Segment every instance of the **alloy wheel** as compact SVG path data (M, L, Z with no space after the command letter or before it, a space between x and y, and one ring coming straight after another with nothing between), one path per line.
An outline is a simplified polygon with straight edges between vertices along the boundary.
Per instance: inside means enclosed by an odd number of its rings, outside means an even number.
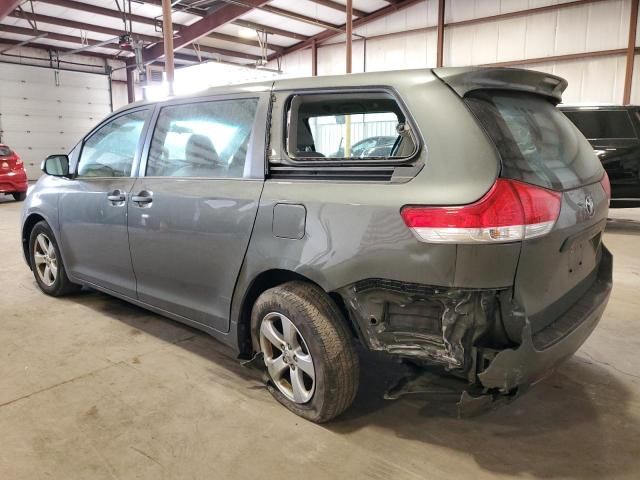
M290 319L279 313L273 312L266 315L263 319L260 326L260 344L264 357L264 362L273 383L284 396L295 403L302 404L311 400L315 389L315 370L313 360L304 338Z
M56 253L53 243L43 232L37 235L34 247L34 259L36 271L41 281L48 287L52 286L55 282L58 274L58 269Z

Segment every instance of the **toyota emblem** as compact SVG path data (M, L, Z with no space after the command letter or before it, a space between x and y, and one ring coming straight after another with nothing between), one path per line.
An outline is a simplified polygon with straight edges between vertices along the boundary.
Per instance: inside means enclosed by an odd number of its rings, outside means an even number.
M587 195L585 198L585 202L584 207L585 205L585 210L588 216L591 217L594 215L595 208L594 207L594 201L591 195Z

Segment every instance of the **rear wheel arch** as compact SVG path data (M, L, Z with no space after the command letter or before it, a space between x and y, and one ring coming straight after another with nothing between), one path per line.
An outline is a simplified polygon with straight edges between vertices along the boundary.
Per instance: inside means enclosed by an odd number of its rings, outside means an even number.
M334 292L327 292L316 282L305 276L290 270L280 269L271 269L258 274L252 281L243 298L242 305L238 319L238 344L241 355L249 357L253 352L253 348L251 334L251 314L253 306L260 295L267 290L288 282L295 281L299 281L311 284L316 286L326 293L331 300L341 312L346 320L347 327L354 337L356 337L355 331L342 298L340 295Z

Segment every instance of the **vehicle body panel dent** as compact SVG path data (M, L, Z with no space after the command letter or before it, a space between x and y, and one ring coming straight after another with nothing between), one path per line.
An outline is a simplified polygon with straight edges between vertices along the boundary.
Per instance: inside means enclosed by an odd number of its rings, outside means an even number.
M455 370L456 375L467 377L475 365L474 344L493 322L497 311L496 290L451 289L411 284L379 279L370 279L353 284L339 290L363 340L370 349L386 352L416 361L432 362L444 366L446 370Z
M522 330L522 340L517 348L504 349L495 355L486 369L478 374L478 379L485 389L497 389L501 393L506 393L521 385L532 385L548 374L554 366L559 364L565 359L573 355L586 340L598 323L607 304L612 286L612 255L604 246L602 260L598 271L596 280L588 291L581 297L579 301L554 322L544 329L533 335L531 324L527 319Z

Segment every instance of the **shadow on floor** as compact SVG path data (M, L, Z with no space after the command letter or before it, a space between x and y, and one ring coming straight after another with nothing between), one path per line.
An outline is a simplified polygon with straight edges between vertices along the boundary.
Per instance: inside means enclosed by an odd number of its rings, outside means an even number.
M384 401L381 396L394 373L387 371L381 375L372 373L384 371L380 360L363 367L363 376L359 392L352 408L327 428L338 433L349 433L373 424L398 436L465 453L472 456L480 467L490 472L513 475L525 473L537 477L609 478L627 472L640 471L640 458L632 452L640 440L640 420L626 409L632 397L629 389L610 374L606 369L578 353L556 372L514 402L472 418L456 419L457 396L432 396L422 395L397 401Z
M607 222L605 231L608 232L624 234L629 235L640 235L640 221L629 219L625 219L619 218L613 219L609 218Z
M601 365L579 353L563 365L558 371L511 404L470 419L458 419L455 415L457 397L439 397L417 396L391 401L382 400L383 391L402 373L403 367L381 355L361 352L361 387L352 408L338 419L323 427L336 434L345 435L366 428L374 428L380 432L458 452L473 457L480 468L492 473L513 475L526 474L546 478L570 477L599 479L640 471L640 458L637 454L637 447L640 443L640 420L627 409L632 398L630 390ZM144 332L173 343L224 367L233 381L234 376L251 381L258 388L261 373L240 366L233 350L205 334L109 296L89 290L67 300L80 302L100 313L129 325L134 333Z

